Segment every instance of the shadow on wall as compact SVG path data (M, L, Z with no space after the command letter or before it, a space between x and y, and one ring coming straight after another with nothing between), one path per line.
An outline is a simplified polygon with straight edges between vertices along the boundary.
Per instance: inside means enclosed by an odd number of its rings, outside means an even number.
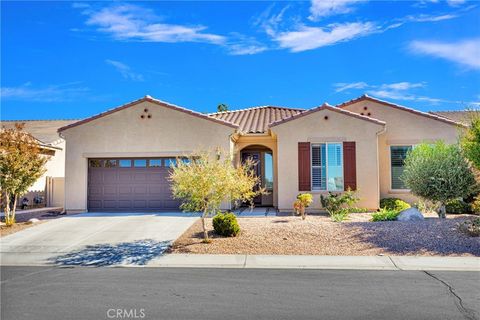
M151 260L162 255L165 250L169 248L171 241L163 241L159 242L147 239L138 241L121 243L113 245L111 244L100 244L87 246L83 249L71 252L61 256L54 257L49 259L50 263L60 266L94 266L98 267L120 265L145 265Z
M428 218L423 221L413 222L402 222L398 221L384 222L355 222L342 224L346 228L353 228L357 231L353 237L364 243L368 243L374 247L383 248L387 254L394 255L417 255L421 254L444 255L469 255L480 256L480 239L477 237L469 237L458 230L458 224L465 221L466 217L457 217L459 218L442 219Z

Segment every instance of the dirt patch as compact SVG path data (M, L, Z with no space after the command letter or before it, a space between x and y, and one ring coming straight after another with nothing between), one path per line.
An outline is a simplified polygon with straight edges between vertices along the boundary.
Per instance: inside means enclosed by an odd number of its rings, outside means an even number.
M210 244L202 243L201 221L197 222L175 241L171 249L174 253L221 254L263 254L302 255L349 255L353 256L368 255L417 255L480 256L480 238L468 237L457 229L458 224L471 217L464 215L451 216L444 221L432 216L420 222L401 222L397 221L383 222L369 222L370 214L351 214L349 221L338 223L330 221L329 217L321 215L309 216L304 220L298 217L289 216L242 218L238 219L241 229L240 235L234 238L225 238L216 236L212 231L208 234L214 239ZM209 230L213 230L210 218L207 223Z
M1 225L0 228L0 237L3 237L7 235L12 234L19 231L23 230L36 225L43 223L43 221L39 221L39 222L32 224L33 223L19 222L16 223L12 226L8 227L4 225Z

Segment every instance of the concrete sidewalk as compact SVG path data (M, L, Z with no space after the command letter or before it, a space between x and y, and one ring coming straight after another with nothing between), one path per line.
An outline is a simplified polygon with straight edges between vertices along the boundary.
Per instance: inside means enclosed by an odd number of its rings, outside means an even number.
M189 254L167 254L152 260L145 266L150 267L186 267L209 268L260 268L283 269L333 269L356 270L414 270L437 271L480 271L480 258L476 257L428 257L406 256L317 256L295 255L211 255Z

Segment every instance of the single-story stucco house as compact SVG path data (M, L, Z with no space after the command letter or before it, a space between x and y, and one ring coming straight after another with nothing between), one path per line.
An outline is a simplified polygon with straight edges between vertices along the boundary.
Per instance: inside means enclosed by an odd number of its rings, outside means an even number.
M172 199L168 177L169 168L180 157L202 150L226 149L235 154L234 162L239 163L248 156L258 161L257 173L271 194L254 199L257 206L273 206L280 210L290 210L298 193L311 192L314 196L313 209L320 209L319 196L329 191L340 192L349 188L357 190L360 198L359 206L371 209L378 208L380 199L386 197L398 197L411 202L415 200L399 178L403 169L403 161L408 150L418 143L440 140L450 143L456 142L462 123L441 115L419 111L364 95L334 107L327 104L307 110L286 107L266 106L208 114L203 114L152 98L148 96L94 116L59 128L60 136L66 141L65 168L65 208L67 212L88 211L136 211L178 209L179 201Z

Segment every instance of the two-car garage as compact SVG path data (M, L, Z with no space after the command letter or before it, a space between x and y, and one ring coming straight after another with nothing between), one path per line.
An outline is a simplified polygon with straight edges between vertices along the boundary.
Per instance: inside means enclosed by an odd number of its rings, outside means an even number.
M175 164L177 158L132 158L128 159L124 158L100 158L96 159L89 159L88 164L88 211L110 211L114 212L123 211L152 211L159 210L178 209L180 204L178 200L172 198L169 178L170 167Z

